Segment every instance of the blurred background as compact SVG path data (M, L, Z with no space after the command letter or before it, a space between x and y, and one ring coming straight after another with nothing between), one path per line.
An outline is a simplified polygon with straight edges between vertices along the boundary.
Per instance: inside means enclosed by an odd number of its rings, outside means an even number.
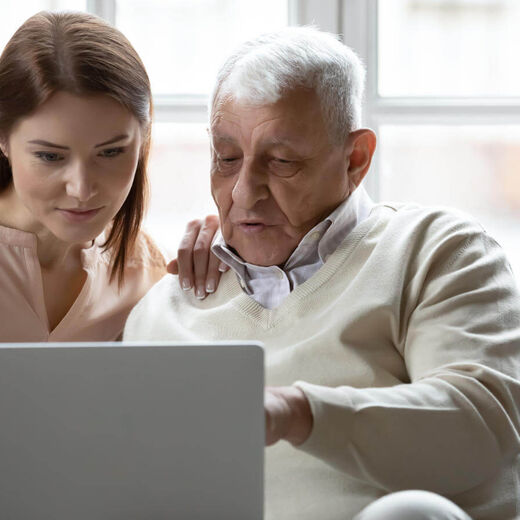
M146 229L172 255L189 220L215 212L209 191L209 153L206 105L216 71L228 53L244 39L289 25L312 24L337 34L361 56L368 70L364 123L378 133L378 149L365 186L375 200L394 200L455 207L477 218L505 249L518 280L520 280L520 64L520 0L67 0L0 0L0 50L23 20L40 10L79 10L97 13L121 29L138 50L150 75L154 94L155 118L150 169L152 196Z

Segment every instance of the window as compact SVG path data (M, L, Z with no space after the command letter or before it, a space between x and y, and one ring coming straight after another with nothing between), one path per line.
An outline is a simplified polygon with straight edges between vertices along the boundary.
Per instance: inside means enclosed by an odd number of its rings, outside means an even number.
M115 23L129 39L139 53L147 69L156 96L205 96L209 94L220 63L238 44L253 35L281 28L288 24L288 6L286 1L268 0L257 2L238 0L116 0Z
M520 70L516 65L515 51L520 47L520 3L511 0L344 0L342 20L346 43L358 51L367 65L368 77L364 122L378 133L378 149L366 183L369 191L376 200L413 201L426 204L451 206L467 212L480 221L505 249L516 276L520 281L520 140Z
M520 93L520 75L514 64L517 60L517 51L520 47L520 33L517 28L520 17L520 2L513 0L391 0L378 2L378 84L380 96L389 97L509 97L518 97Z
M15 31L24 21L36 13L43 10L66 10L85 11L87 7L87 0L25 0L22 2L15 0L2 0L1 7L0 40L0 50L4 47Z
M86 10L99 14L121 29L138 50L150 75L154 93L155 113L150 170L152 189L151 208L145 224L153 236L173 254L188 220L215 211L209 192L209 147L207 135L207 98L218 66L236 44L257 34L289 25L314 23L320 28L337 33L362 57L368 69L364 124L376 130L379 145L365 186L375 200L389 199L458 207L476 217L504 247L516 274L520 278L520 149L520 68L515 54L520 47L520 3L516 0L321 0L99 0L33 0L22 2L3 0L0 42L2 46L24 19L41 9L65 9Z

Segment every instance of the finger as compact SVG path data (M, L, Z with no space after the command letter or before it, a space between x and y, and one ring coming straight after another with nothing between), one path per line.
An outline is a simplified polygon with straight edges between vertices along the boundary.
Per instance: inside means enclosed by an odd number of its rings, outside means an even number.
M223 262L222 261L219 265L218 269L220 273L224 273L228 271L231 268L228 265Z
M201 220L193 220L187 224L186 230L178 249L177 258L179 281L183 290L188 290L192 288L194 284L193 253L194 249L202 224Z
M178 263L177 259L174 259L170 261L167 266L167 272L171 274L178 274L179 272Z
M208 215L205 219L204 224L207 228L209 233L212 233L211 239L213 240L214 237L218 230L220 225L219 221L219 217L216 215Z
M206 290L206 282L208 273L209 261L211 254L210 250L213 238L218 227L218 219L215 220L215 216L208 216L205 220L199 232L193 251L193 265L195 277L195 293L197 298L202 299L207 295Z
M219 269L221 263L219 259L212 253L211 253L209 258L207 271L206 282L206 292L211 293L215 292L220 280L221 272Z

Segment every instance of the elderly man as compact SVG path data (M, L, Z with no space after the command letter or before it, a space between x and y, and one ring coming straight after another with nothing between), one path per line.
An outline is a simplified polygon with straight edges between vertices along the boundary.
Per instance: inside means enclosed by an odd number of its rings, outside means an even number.
M226 61L218 76L211 103L210 135L212 146L211 186L223 233L213 246L214 253L232 269L223 275L219 289L203 301L180 289L173 275L163 278L134 309L126 326L125 340L192 340L255 339L265 343L267 440L266 461L266 519L469 519L510 519L519 513L519 372L520 322L519 299L509 267L499 247L477 224L441 209L426 209L415 205L373 204L360 184L370 165L376 141L373 131L359 127L364 71L356 55L330 35L309 28L294 28L247 42Z

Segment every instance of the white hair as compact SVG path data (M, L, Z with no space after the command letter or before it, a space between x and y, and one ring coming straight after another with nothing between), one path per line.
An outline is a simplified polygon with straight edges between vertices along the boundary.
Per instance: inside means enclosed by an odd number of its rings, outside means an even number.
M340 42L335 35L320 31L313 27L291 27L279 31L265 34L244 43L229 56L219 71L210 101L210 113L215 108L217 103L230 99L255 105L262 105L275 103L288 91L298 88L309 88L315 91L321 103L322 113L328 128L330 138L337 143L343 141L349 133L361 126L361 109L365 77L365 70L361 61L354 51Z

